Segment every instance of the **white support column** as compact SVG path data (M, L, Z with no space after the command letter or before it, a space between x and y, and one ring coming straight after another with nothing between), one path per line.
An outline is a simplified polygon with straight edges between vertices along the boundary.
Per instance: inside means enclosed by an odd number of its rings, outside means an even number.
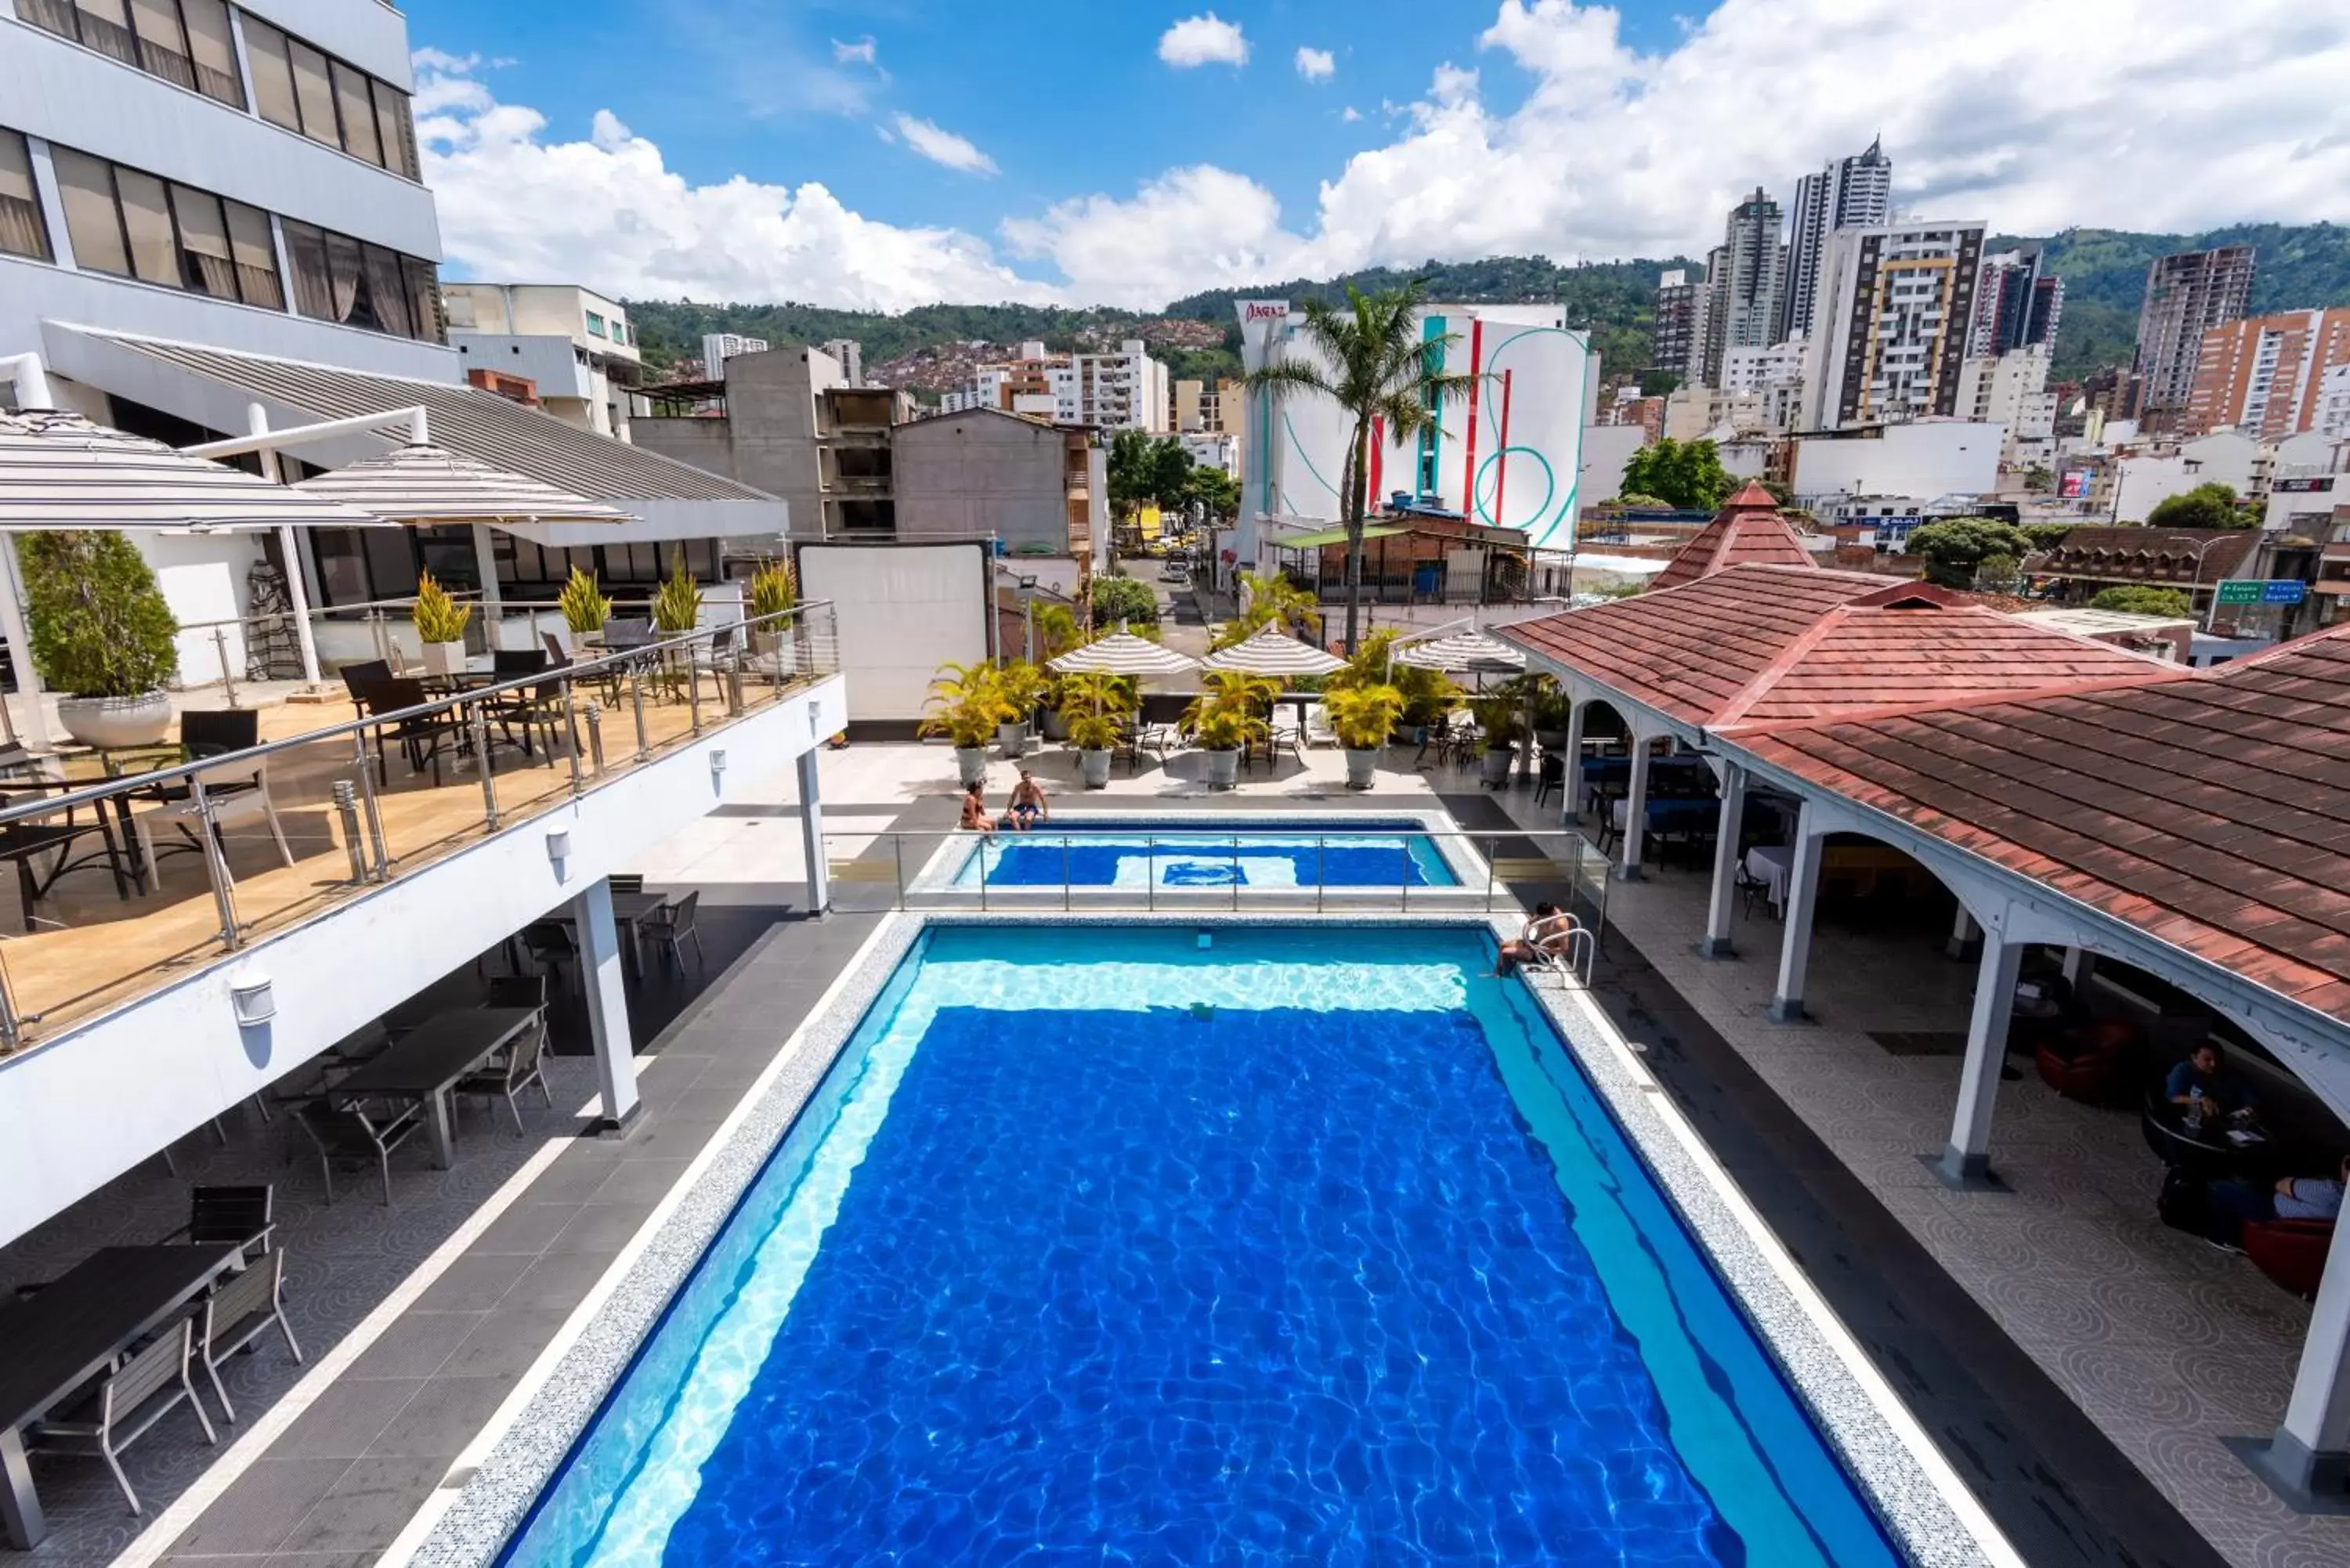
M2310 1511L2314 1504L2329 1511L2341 1511L2350 1494L2350 1246L2338 1228L2329 1251L2284 1420L2270 1444L2239 1449L2251 1465L2293 1506Z
M31 643L24 611L16 535L0 535L0 636L6 639L25 722L19 731L12 722L9 729L35 751L47 751L51 744L46 698L31 653Z
M571 907L579 938L579 971L590 1024L602 1106L599 1125L608 1131L625 1127L635 1118L639 1106L625 991L623 961L608 879L600 877L574 898Z
M806 909L810 915L822 915L829 910L828 867L826 852L819 780L820 746L803 754L795 763L804 852L806 870Z
M1571 700L1563 781L1562 824L1570 826L1579 823L1581 808L1581 777L1582 748L1589 702Z
M1946 956L1956 961L1964 961L1978 956L1984 933L1962 901L1958 907L1951 933L1945 945Z
M1651 740L1636 723L1631 728L1631 751L1629 784L1625 803L1625 825L1622 858L1618 870L1619 879L1627 882L1643 879L1642 857L1644 845Z
M1815 829L1816 807L1806 800L1798 815L1785 902L1782 953L1774 997L1767 1011L1771 1020L1785 1024L1807 1022L1804 998L1825 836Z
M1958 1190L1981 1189L1994 1185L1990 1172L1988 1147L2004 1059L2017 977L2024 945L1995 931L1985 931L1954 1123L1948 1147L1932 1168L1945 1185Z
M1718 959L1735 957L1730 936L1735 877L1738 868L1740 832L1743 815L1746 783L1745 770L1734 763L1724 763L1721 782L1721 810L1706 934L1698 950L1700 957Z
M487 524L476 523L472 525L472 535L477 572L480 581L486 646L494 651L501 647L502 596L498 578L494 532Z

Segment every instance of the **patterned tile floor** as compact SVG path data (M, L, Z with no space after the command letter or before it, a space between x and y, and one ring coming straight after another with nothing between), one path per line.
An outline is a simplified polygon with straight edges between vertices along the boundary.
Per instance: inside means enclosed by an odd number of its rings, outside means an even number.
M1818 1023L1791 1030L1766 1023L1782 929L1759 911L1737 922L1738 961L1704 961L1692 951L1705 922L1706 873L1677 867L1610 890L1611 940L1627 939L1791 1107L2230 1563L2247 1568L2310 1568L2350 1563L2350 1518L2302 1516L2286 1508L2226 1449L2221 1438L2273 1433L2288 1396L2310 1310L2237 1257L2159 1224L2153 1210L2160 1176L2131 1116L2064 1101L2032 1076L2002 1085L1992 1137L1992 1163L2010 1191L1960 1195L1945 1189L1918 1158L1946 1145L1961 1063L1957 1055L1895 1054L1869 1038L1870 1033L1963 1031L1976 968L1944 957L1939 929L1866 929L1823 921L1814 938L1807 1002ZM1527 826L1555 824L1521 790L1499 802Z

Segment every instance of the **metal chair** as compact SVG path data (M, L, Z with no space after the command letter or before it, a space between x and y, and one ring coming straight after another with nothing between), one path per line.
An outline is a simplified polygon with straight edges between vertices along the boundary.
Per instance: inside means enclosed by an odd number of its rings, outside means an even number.
M343 666L338 672L343 681L358 715L364 717L367 710L360 692L362 686L393 679L394 672L389 660L375 659Z
M430 766L436 788L442 782L441 758L444 743L453 755L462 750L466 739L464 724L446 709L374 726L379 784L389 787L385 739L398 742L414 773ZM387 680L361 683L359 695L365 716L385 716L424 706L430 700L421 679L395 678Z
M38 1422L27 1433L27 1448L34 1452L102 1457L135 1517L142 1512L140 1502L118 1456L184 1401L201 1426L208 1445L217 1443L216 1434L195 1393L190 1368L194 1345L192 1322L183 1318L99 1383L93 1396L61 1418Z
M518 1134L526 1136L516 1096L523 1088L535 1085L539 1087L547 1106L552 1108L552 1096L542 1073L546 1033L543 1012L508 1047L503 1059L463 1076L452 1085L452 1092L456 1097L503 1098L508 1106ZM544 976L531 977L544 983Z
M274 1235L274 1186L265 1184L232 1186L195 1186L192 1188L189 1223L161 1239L165 1241L182 1241L193 1244L235 1244L249 1255L271 1253Z
M205 1301L195 1347L197 1357L203 1365L225 1417L234 1424L237 1417L217 1369L229 1356L245 1349L274 1325L281 1334L296 1364L301 1364L304 1358L283 1309L283 1251L273 1251L265 1262L232 1276Z
M323 1098L300 1106L296 1118L318 1149L328 1204L333 1203L332 1168L335 1158L376 1164L380 1175L385 1207L391 1207L389 1154L421 1126L421 1111L411 1104L380 1124L360 1107L338 1106Z
M639 940L650 940L658 945L682 969L682 944L689 940L694 944L697 965L706 962L695 923L699 894L698 889L689 892L639 922Z
M577 965L579 956L578 946L570 928L559 921L543 920L525 928L521 935L525 948L532 959L543 966L560 971L564 965Z
M203 849L194 825L202 825L205 813L197 805L193 784L201 782L226 870L226 842L218 830L231 822L257 815L265 820L286 867L296 864L269 788L269 759L265 756L247 764L231 762L153 789L148 797L159 803L154 809L136 813L130 820L143 864L151 873L156 869L158 854L153 836L158 826L176 828L187 843L177 847ZM188 762L246 751L259 745L258 712L251 710L189 711L181 715L182 748Z

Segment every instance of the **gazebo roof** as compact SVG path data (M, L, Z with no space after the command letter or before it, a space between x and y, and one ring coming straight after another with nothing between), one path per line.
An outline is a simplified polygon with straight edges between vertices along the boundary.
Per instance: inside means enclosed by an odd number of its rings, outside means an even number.
M1650 591L1677 587L1732 566L1743 565L1772 565L1814 567L1818 565L1778 510L1778 501L1758 483L1750 481L1676 556L1649 586Z

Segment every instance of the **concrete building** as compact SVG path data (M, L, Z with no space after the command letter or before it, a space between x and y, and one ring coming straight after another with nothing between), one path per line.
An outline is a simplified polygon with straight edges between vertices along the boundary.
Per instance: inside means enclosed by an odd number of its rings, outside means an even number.
M2266 493L2267 460L2260 442L2240 432L2222 431L2180 442L2121 451L2104 472L2105 486L2095 497L2105 504L2097 508L2118 523L2144 522L2158 503L2210 483L2226 483L2241 497Z
M1703 278L1693 282L1685 269L1670 269L1660 274L1656 302L1656 325L1652 339L1651 369L1688 381L1704 379L1702 354L1705 346L1711 289Z
M1835 232L1824 247L1814 330L1804 371L1804 429L1829 430L1954 415L1958 410L1959 375L1971 321L1984 228L1980 220L1913 222Z
M636 418L631 427L634 443L784 499L788 504L794 538L824 538L827 511L818 449L818 402L827 391L846 386L845 371L831 357L816 348L742 351L726 358L722 397L713 406L691 414L663 414L658 401L654 416Z
M846 385L851 388L865 387L861 343L852 339L830 339L820 346L822 350L842 368Z
M2303 431L2318 430L2329 372L2350 367L2350 306L2282 313L2225 323L2203 333L2180 429L2190 435L2232 427L2271 443Z
M2312 427L2316 431L2337 438L2350 438L2350 365L2338 365L2327 369L2320 379L2316 407Z
M1200 431L1179 434L1176 439L1196 466L1216 469L1237 478L1240 472L1240 445L1238 436L1214 432Z
M728 333L704 334L702 342L702 359L705 379L715 380L723 379L727 361L737 355L770 352L770 344L766 339Z
M1723 245L1720 251L1726 269L1716 285L1715 304L1722 315L1721 339L1723 357L1735 350L1764 348L1780 339L1779 327L1787 267L1787 249L1781 237L1782 217L1779 203L1759 186L1730 212ZM1712 384L1724 384L1717 374Z
M623 306L607 296L571 285L510 285L468 282L442 286L451 347L456 350L469 378L481 384L478 371L532 382L536 405L581 429L625 440L628 436L629 392L642 381L640 354Z
M1107 446L1083 429L1053 425L993 410L972 410L901 425L892 432L895 460L895 537L907 542L995 537L1011 555L1087 556L1107 529Z
M2254 275L2255 257L2252 246L2230 246L2158 257L2149 266L2137 331L2131 398L2125 411L2147 433L2168 433L2180 428L2196 379L2204 333L2244 317Z
M1878 140L1861 154L1829 161L1819 173L1804 176L1798 182L1789 243L1784 306L1773 337L1778 340L1812 335L1819 294L1819 275L1828 236L1839 230L1879 226L1891 221L1891 164Z
M2002 431L1997 427L1960 421L1939 420L1799 438L1795 442L1790 484L1798 500L1806 504L1837 496L1902 497L1928 503L1950 495L1983 496L1997 490Z
M2055 395L2046 390L2051 350L2043 344L1993 356L1970 357L1961 363L1956 410L1960 419L2000 426L2006 433L2002 450L2002 466L2010 469L2046 461L2041 448L2053 441L2055 409Z
M1065 372L1051 377L1056 422L1109 429L1134 429L1163 433L1171 428L1170 376L1165 364L1150 357L1145 341L1128 338L1116 352L1076 354Z
M2043 250L2034 247L1988 254L1982 261L1968 349L1970 358L1993 357L2036 345L2052 349L2061 318L2064 280L2045 269Z
M73 323L387 374L458 381L458 358L445 346L439 301L440 241L432 198L421 182L410 102L412 83L405 24L400 13L370 0L262 0L234 9L213 0L162 0L130 16L52 0L20 0L0 13L0 355L45 350L56 324ZM66 385L57 390L84 412L105 419L104 389Z
M1726 349L1717 394L1716 422L1727 422L1739 431L1786 431L1794 428L1802 414L1806 345L1799 339L1762 347Z

